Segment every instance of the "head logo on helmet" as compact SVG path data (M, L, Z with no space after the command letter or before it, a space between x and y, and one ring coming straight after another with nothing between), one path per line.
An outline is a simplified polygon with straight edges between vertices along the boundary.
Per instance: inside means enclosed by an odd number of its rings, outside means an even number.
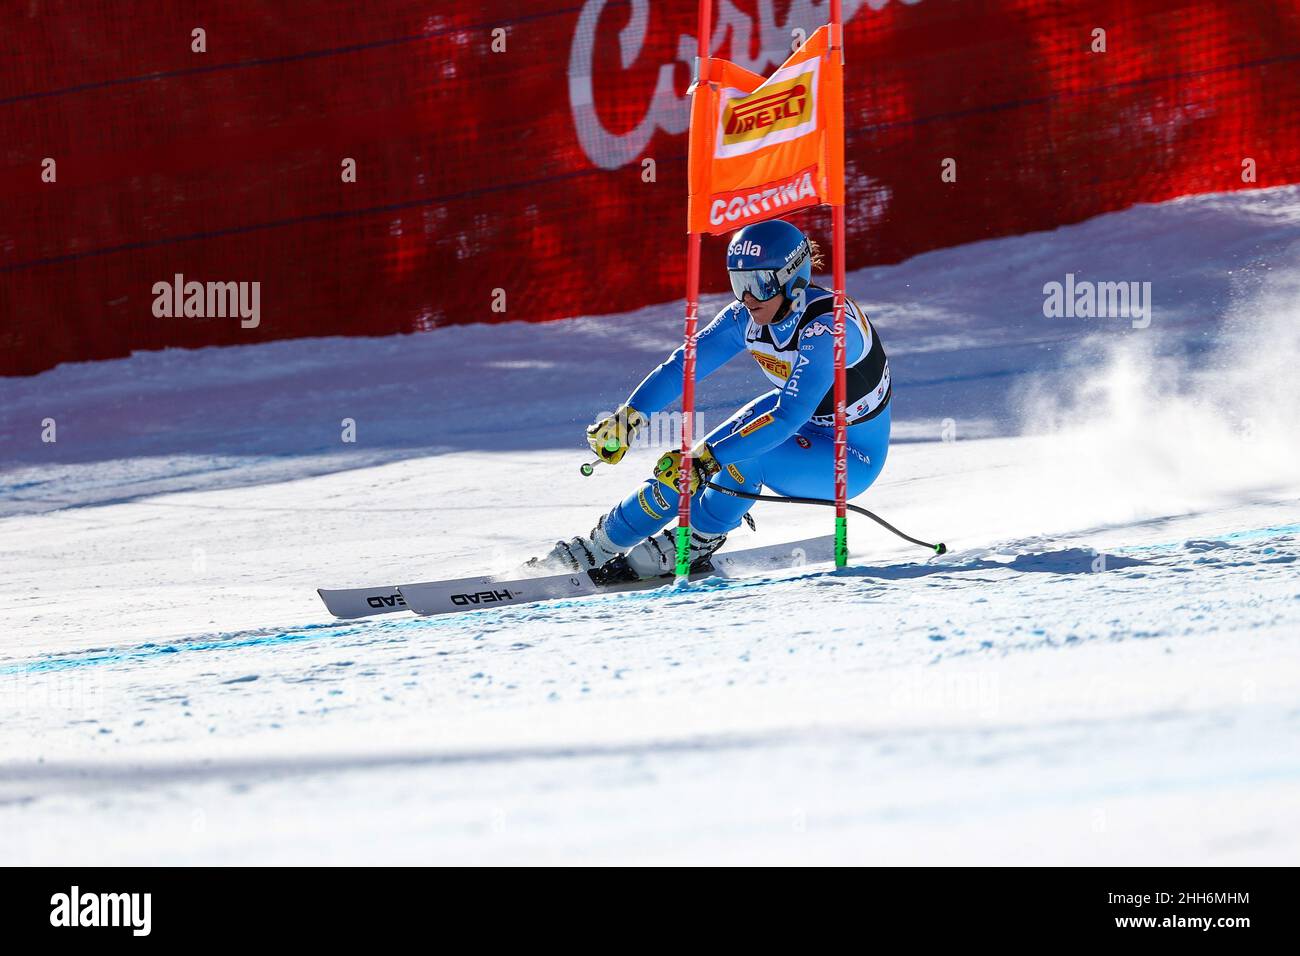
M783 220L775 219L746 226L733 234L728 246L727 267L732 276L732 284L739 300L746 290L762 301L781 291L790 300L799 289L811 284L812 257L810 244L800 229Z

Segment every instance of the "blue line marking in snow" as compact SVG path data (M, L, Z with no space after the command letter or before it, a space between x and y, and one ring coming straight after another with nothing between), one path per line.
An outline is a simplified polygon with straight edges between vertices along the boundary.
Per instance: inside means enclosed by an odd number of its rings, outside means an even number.
M326 638L335 638L362 634L375 635L388 631L425 630L463 626L468 620L497 623L503 618L558 609L589 606L604 601L657 600L679 596L679 592L669 584L655 589L566 599L429 617L395 618L313 624L274 633L256 633L165 644L146 643L123 649L82 655L52 656L0 666L0 675L49 673L80 668L128 663L184 652L272 646ZM785 579L766 577L735 579L710 578L696 583L684 595L768 584L775 580L793 580L835 573L831 571L807 573Z
M290 643L311 639L319 635L289 631L274 634L254 635L243 637L218 638L161 645L148 643L123 650L77 656L47 657L24 663L0 666L0 675L49 672L92 666L120 663L194 650L211 650L250 646L263 646ZM335 625L309 625L294 631L302 631L335 627Z
M1227 542L1241 542L1265 539L1300 533L1300 523L1288 524L1226 533L1226 534L1184 538L1177 541L1143 545L1135 545L1106 549L1107 553L1116 553L1149 550L1165 550L1181 548L1190 540L1207 540Z

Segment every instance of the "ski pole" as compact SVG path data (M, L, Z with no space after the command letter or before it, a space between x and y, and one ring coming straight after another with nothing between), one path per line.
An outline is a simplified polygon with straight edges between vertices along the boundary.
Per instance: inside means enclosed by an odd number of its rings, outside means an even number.
M817 505L834 507L837 503L832 500L810 498L778 496L757 494L721 486L712 482L706 481L706 486L722 493L736 497L760 501ZM867 509L848 503L847 508L872 520L897 536L911 543L930 549L938 556L947 553L946 543L932 544L907 535Z
M591 462L585 463L580 466L580 471L582 475L589 477L594 473L595 466L605 461L602 457ZM620 441L616 438L609 438L604 444L603 449L605 452L612 453L618 451L621 446Z

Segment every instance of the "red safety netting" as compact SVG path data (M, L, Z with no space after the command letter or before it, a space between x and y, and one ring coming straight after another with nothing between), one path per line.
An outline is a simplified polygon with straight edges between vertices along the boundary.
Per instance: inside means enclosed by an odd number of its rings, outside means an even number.
M68 0L0 8L0 370L0 374L33 373L61 361L124 355L133 349L239 343L294 336L412 332L452 323L531 320L620 311L682 296L685 242L685 99L694 47L695 0L558 0L415 3L408 0L229 0L225 3ZM849 266L896 261L927 249L1060 225L1144 200L1300 181L1300 0L875 0L846 4ZM811 30L826 19L826 6L799 0L722 0L714 36L717 52L760 72L785 59L794 26ZM192 280L261 282L261 326L249 330L230 318L154 318L152 287L179 273ZM720 239L705 241L704 288L721 290ZM811 211L792 218L824 235L830 217ZM191 53L191 30L206 29L207 53ZM357 160L357 183L339 180L344 157ZM940 162L956 159L957 182L940 182ZM57 183L39 180L46 156L57 161ZM1106 30L1106 53L1089 50L1098 28ZM1255 162L1256 182L1241 179L1246 158ZM505 51L491 50L497 28L504 30Z

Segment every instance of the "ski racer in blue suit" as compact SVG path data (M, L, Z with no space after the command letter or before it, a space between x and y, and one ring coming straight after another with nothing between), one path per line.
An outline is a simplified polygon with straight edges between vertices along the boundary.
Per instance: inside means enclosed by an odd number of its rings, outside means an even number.
M754 502L705 487L705 482L756 493L765 487L787 497L834 498L834 390L833 293L810 283L816 249L798 228L779 219L745 226L731 237L726 260L735 298L697 336L697 378L704 379L741 352L748 352L773 386L712 430L692 452L691 566L699 566L724 543L727 533L738 526ZM651 477L598 521L590 535L559 542L546 557L529 562L534 566L566 571L599 568L618 556L641 578L671 573L675 566L675 541L666 527L677 515L680 450L661 456ZM881 342L867 316L849 299L846 310L848 494L851 499L865 491L879 476L887 455L890 432L891 374ZM614 414L595 423L586 430L591 448L606 462L617 463L649 418L682 396L684 349L680 347L638 385Z

